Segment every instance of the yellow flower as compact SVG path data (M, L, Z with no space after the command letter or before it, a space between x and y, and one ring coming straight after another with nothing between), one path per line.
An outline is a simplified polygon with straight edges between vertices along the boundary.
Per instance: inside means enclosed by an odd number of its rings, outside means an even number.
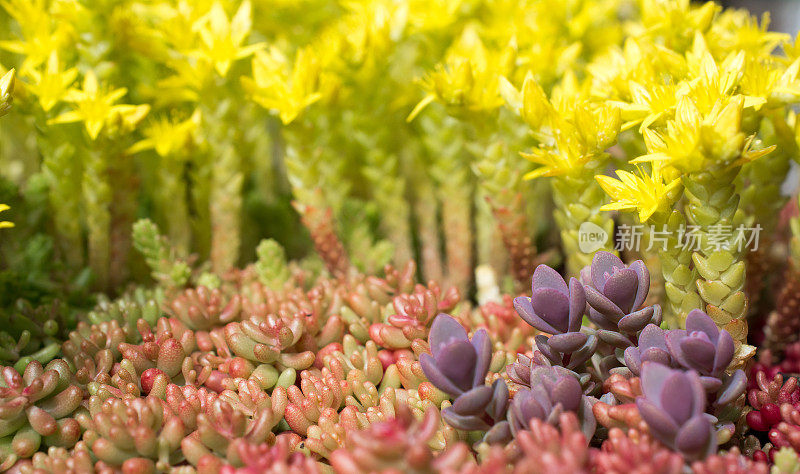
M740 82L740 89L742 93L752 97L757 97L769 107L778 107L797 102L800 97L800 82L797 77L800 70L800 59L796 60L784 69L783 64L775 61L763 60L753 58L746 62L744 73ZM757 105L754 109L759 110L761 104Z
M6 114L11 107L11 104L13 100L12 94L14 89L15 81L15 70L11 69L0 78L0 117Z
M541 144L529 154L522 153L524 157L541 166L527 173L523 178L531 179L543 176L573 175L588 167L597 168L605 155L604 151L615 143L620 129L621 122L619 109L610 102L594 103L584 95L586 91L570 73L552 93L553 100L549 100L543 90L532 77L528 77L523 85L522 97L507 89L511 86L506 86L504 96L509 97L511 106L515 108L531 128L532 134Z
M2 0L0 4L21 27L22 38L18 40L6 40L0 41L0 48L25 56L20 72L26 72L44 63L53 51L60 51L71 42L74 32L73 28L69 22L59 21L51 17L43 0Z
M36 95L41 108L48 113L56 104L62 101L77 76L78 72L77 68L70 68L62 71L58 55L54 50L51 54L43 70L33 69L29 70L26 75L33 81L26 87Z
M516 54L513 44L499 51L489 51L484 45L474 28L466 28L457 42L451 48L444 63L436 65L433 71L423 78L422 86L428 93L411 112L406 120L411 121L428 105L434 101L438 101L446 105L473 112L490 111L503 105L503 98L500 93L500 77L508 75L512 68Z
M753 137L747 138L741 128L744 97L735 96L726 101L719 99L707 114L703 114L689 97L683 96L676 109L675 119L668 122L664 132L658 133L648 129L644 129L644 139L649 153L631 161L631 163L658 162L674 167L683 173L691 173L711 167L721 167L738 166L773 151L774 146L758 150L749 149Z
M134 144L128 149L128 153L135 153L146 150L151 149L155 150L158 155L163 158L174 154L184 149L191 144L194 138L194 134L200 122L201 115L198 108L189 119L181 121L176 121L164 116L151 122L150 125L143 130L144 139Z
M640 222L645 223L657 210L669 207L674 190L680 185L680 178L675 178L667 182L664 178L660 165L656 163L652 167L652 173L646 173L641 168L637 168L637 174L622 170L615 170L619 179L601 175L594 176L602 188L610 196L612 202L601 207L600 210L606 211L619 210L637 210Z
M11 222L7 221L0 221L0 228L11 228L15 226L15 224ZM4 204L0 204L0 212L3 212L10 209L9 205Z
M714 22L707 35L710 47L717 58L731 51L743 51L754 57L766 57L781 43L789 40L790 36L784 33L769 31L770 18L769 13L765 12L760 23L757 18L745 10L728 9L721 13Z
M108 91L104 88L100 87L93 71L89 71L84 78L81 90L73 89L69 90L64 100L72 104L75 109L63 113L47 122L51 124L83 122L91 139L95 140L104 126L108 125L116 129L126 130L131 129L149 113L149 105L113 105L128 92L126 88L120 88Z
M286 58L278 49L273 47L268 52L258 51L252 61L253 77L242 77L242 83L244 88L256 103L267 109L276 111L285 125L294 121L303 110L329 94L333 85L331 79L322 70L319 59L312 48L302 48L297 51L291 70Z
M221 3L215 2L208 13L198 21L195 26L198 30L201 41L201 46L194 54L210 62L221 76L226 76L232 62L249 56L264 47L263 43L242 46L250 32L252 24L251 19L251 4L249 0L245 0L239 7L233 18L229 20Z

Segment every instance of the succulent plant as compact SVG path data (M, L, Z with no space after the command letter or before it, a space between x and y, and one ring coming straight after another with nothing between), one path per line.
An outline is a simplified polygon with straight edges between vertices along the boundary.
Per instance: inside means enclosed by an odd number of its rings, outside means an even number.
M600 328L597 332L599 338L607 343L620 348L626 348L636 344L638 334L649 324L659 325L662 317L660 306L656 305L644 307L650 284L649 272L642 261L638 260L627 266L614 254L600 250L594 255L591 265L582 270L581 276L589 309L588 318Z
M235 295L228 301L219 289L211 289L201 286L196 289L192 288L186 289L176 297L166 304L166 311L184 324L190 329L198 331L207 331L238 319L241 311L241 299L240 295Z
M577 417L572 413L561 413L553 422L533 418L528 429L519 433L515 439L521 453L521 458L513 461L515 473L522 473L526 472L540 474L555 472L589 472L590 462L589 440L586 436Z
M542 420L555 425L562 413L571 412L576 414L580 423L580 428L588 440L592 438L596 428L596 421L592 411L592 405L596 400L585 395L579 382L573 373L566 369L557 367L537 367L532 369L530 377L530 389L521 389L515 394L509 409L509 420L511 431L517 437L519 432L528 428L532 419Z
M639 336L637 345L626 348L624 352L624 360L627 367L634 375L640 376L643 362L655 362L667 366L673 366L673 361L667 345L667 336L668 332L663 330L655 324L648 324L642 331Z
M444 290L434 282L430 286L416 285L412 292L395 296L391 302L395 313L388 316L387 323L377 323L369 326L369 334L373 341L382 346L391 349L401 349L410 347L412 341L417 338L423 339L427 336L430 326L438 314L448 312L454 309L460 300L460 294L454 286Z
M357 431L349 434L346 448L335 451L331 457L331 464L337 472L361 473L378 472L390 469L402 472L441 472L447 470L456 470L473 461L466 445L459 443L437 457L427 445L436 432L439 422L439 416L435 408L428 409L421 421L415 420L407 408L402 408L394 419L371 425L366 431Z
M691 460L705 457L715 452L717 445L713 421L705 412L707 403L705 390L697 372L676 370L654 362L646 362L643 366L641 381L643 396L636 398L636 404L643 419L647 424L654 437L672 449L679 452Z
M38 361L30 362L21 376L12 367L3 367L0 387L0 439L10 440L11 458L29 458L36 452L43 441L47 446L71 447L79 440L81 429L77 421L70 417L79 407L83 398L83 391L74 382L68 365L63 359L54 359L44 368Z
M291 348L301 339L305 330L305 318L296 316L264 315L254 314L241 322L231 322L226 325L224 331L225 340L233 353L239 356L256 363L275 363L280 367L288 367L299 370L309 367L314 361L314 353L307 351L295 351Z
M235 468L229 464L221 467L220 474L319 474L323 472L317 462L297 451L292 445L292 441L289 436L279 435L273 446L266 443L258 444L250 444L242 443L238 445L238 455L244 467Z
M760 431L768 431L783 420L781 412L784 403L796 408L800 407L800 388L798 388L798 378L789 376L785 381L783 375L778 373L770 380L763 371L755 371L756 388L748 389L747 400L753 410L748 412L746 416L747 425L753 430Z
M704 385L708 391L715 392L725 385L724 392L717 403L724 404L738 397L744 390L746 386L746 376L742 370L736 370L729 376L724 372L732 361L735 350L734 342L732 336L725 329L718 329L713 320L701 310L693 310L686 316L686 330L675 329L669 332L666 338L667 346L673 359L684 368L697 371L700 375Z
M521 318L538 330L551 335L549 338L543 335L536 336L536 344L540 351L555 364L562 365L571 369L578 367L591 357L597 346L596 336L581 332L581 324L586 305L584 291L578 279L572 278L568 286L559 273L546 265L539 265L534 272L532 279L532 297L521 296L514 299L514 305Z
M630 471L641 472L649 474L681 474L684 470L684 461L681 455L668 449L662 444L654 440L646 433L631 429L626 432L618 428L609 429L608 438L603 443L600 449L593 458L593 467L597 473L617 473Z
M770 470L767 463L754 461L741 453L738 448L735 447L723 454L715 454L701 461L696 461L691 464L692 472L696 474L710 474L722 472L729 474L767 474ZM784 472L779 470L777 472Z
M144 459L155 463L159 470L166 470L184 456L178 449L187 432L185 427L179 418L166 416L161 400L155 397L118 399L113 397L102 401L94 395L89 402L92 425L83 435L83 442L90 448L93 455L103 462L111 466L121 467L131 459Z
M272 401L267 397L267 404L262 404L249 416L220 397L211 404L206 411L197 415L197 430L180 441L181 450L190 463L197 466L203 457L209 454L213 454L226 460L235 467L244 464L239 457L239 444L259 444L269 441L274 441L272 430L282 418L286 403L285 394L284 397L275 397Z
M483 385L489 367L491 355L491 343L487 332L483 329L477 330L470 340L464 327L450 316L445 314L441 314L436 317L430 331L429 340L432 355L424 354L420 356L420 364L427 378L441 390L455 397Z

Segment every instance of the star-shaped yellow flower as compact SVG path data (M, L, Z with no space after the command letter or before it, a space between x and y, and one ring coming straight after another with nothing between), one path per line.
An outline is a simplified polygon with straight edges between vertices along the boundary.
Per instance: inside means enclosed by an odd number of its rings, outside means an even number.
M249 34L252 26L251 17L251 4L249 0L245 0L231 19L229 20L221 3L215 2L208 13L198 21L196 25L201 41L200 47L195 51L195 55L207 60L214 65L215 70L222 76L226 76L231 64L238 59L246 58L264 47L263 43L242 46Z
M606 211L619 210L637 210L640 222L644 223L660 208L665 208L670 205L673 192L680 184L680 178L675 178L669 181L665 180L659 164L653 164L651 173L646 173L640 167L636 174L623 170L615 170L619 180L603 175L594 176L605 192L610 196L612 202L601 207L600 210Z
M53 124L83 122L91 139L95 140L104 126L109 125L123 129L131 129L149 113L149 105L129 105L125 104L115 105L115 103L127 93L127 88L119 88L108 91L99 85L94 71L89 71L85 77L81 89L70 89L65 96L65 101L73 105L73 110L65 112L47 122Z
M135 153L146 150L151 149L155 150L157 154L163 158L172 155L190 144L193 139L193 135L199 124L200 120L200 112L198 108L192 116L185 120L181 121L175 121L165 116L153 121L143 131L145 138L136 143L128 149L128 153Z
M61 69L61 64L58 55L54 50L49 57L45 67L40 71L38 68L29 70L26 75L31 79L31 83L27 84L27 89L32 92L36 96L41 107L45 112L49 112L55 105L63 100L76 78L78 74L77 68Z
M242 83L244 88L256 103L267 109L276 111L284 125L293 122L304 109L326 96L332 88L331 78L323 71L315 51L310 48L299 49L296 54L294 64L290 66L286 57L276 48L271 48L268 52L258 51L252 61L253 77L242 77Z

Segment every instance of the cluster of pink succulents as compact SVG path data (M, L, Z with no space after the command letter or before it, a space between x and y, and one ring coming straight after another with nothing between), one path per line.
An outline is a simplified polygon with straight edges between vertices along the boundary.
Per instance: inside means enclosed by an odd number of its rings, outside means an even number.
M649 275L640 261L627 266L611 254L599 252L580 280L567 281L544 264L534 271L531 297L505 297L472 310L456 292L434 283L416 284L413 264L399 270L388 267L383 278L350 273L345 277L321 277L314 281L298 268L282 289L267 288L248 270L230 273L216 290L203 287L167 291L159 303L128 296L114 303L103 303L65 339L59 357L44 365L32 361L22 373L5 366L0 396L3 468L15 473L78 472L196 472L200 473L311 472L624 472L679 473L690 467L696 472L765 472L781 448L800 451L800 390L796 378L780 374L800 356L800 344L788 345L782 365L771 365L768 351L750 371L749 381L741 369L730 369L735 354L731 336L698 310L689 314L684 330L659 329L660 307L645 305ZM732 441L743 432L736 424L750 427L740 451ZM585 313L598 329L581 326Z

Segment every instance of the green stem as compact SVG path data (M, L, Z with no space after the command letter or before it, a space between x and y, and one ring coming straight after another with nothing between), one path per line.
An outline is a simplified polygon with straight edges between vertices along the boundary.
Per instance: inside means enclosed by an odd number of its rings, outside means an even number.
M563 248L566 259L568 275L578 276L582 268L591 263L594 253L599 250L615 252L613 238L614 223L607 213L601 212L600 208L605 201L605 194L594 178L595 173L591 170L576 176L563 175L555 177L551 181L555 206L554 215L556 223L559 229ZM605 232L605 241L590 246L588 232ZM582 249L591 250L585 253Z
M229 125L234 118L230 100L220 100L203 115L207 141L212 158L212 166L210 190L211 252L212 269L219 274L235 266L239 257L241 234L242 191L243 177L241 170L241 159L237 150L236 128Z
M737 342L745 342L747 327L743 319L747 311L747 299L744 292L745 276L744 247L737 242L737 227L743 222L741 213L737 214L739 199L734 183L740 167L723 169L709 169L687 175L683 180L687 201L684 211L688 223L694 226L699 238L699 249L693 250L692 259L698 274L697 284L698 292L705 306L705 310L718 326L729 330Z
M103 152L103 146L94 146L85 156L83 179L83 194L88 232L88 243L89 265L93 272L96 279L96 288L100 290L108 289L108 284L110 253L110 232L111 215L108 206L111 201L113 193L108 181L107 157Z
M684 247L678 239L686 228L684 216L680 211L674 210L670 212L659 212L650 217L650 222L657 233L649 237L653 242L653 248L658 254L664 286L665 299L663 308L665 320L670 328L676 328L683 327L686 316L692 309L699 308L702 304L696 288L697 274L692 265L692 257L688 247Z

